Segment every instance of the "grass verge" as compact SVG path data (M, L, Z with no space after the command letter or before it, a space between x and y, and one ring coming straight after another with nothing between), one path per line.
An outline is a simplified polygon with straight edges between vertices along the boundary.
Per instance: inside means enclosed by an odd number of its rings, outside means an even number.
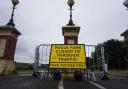
M123 77L128 78L128 69L124 70L109 70L110 75L118 77Z

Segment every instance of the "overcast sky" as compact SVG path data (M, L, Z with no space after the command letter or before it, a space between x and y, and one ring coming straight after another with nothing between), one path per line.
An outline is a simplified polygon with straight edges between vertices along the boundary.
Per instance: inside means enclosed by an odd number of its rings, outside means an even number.
M18 58L15 60L24 59L24 57L26 61L28 61L32 58L34 58L34 54L35 48L38 45L43 43L50 44L61 44L64 42L62 34L62 26L65 26L68 22L69 18L69 14L67 2L69 0L19 0L19 3L20 2L15 11L14 21L16 25L16 27L22 34L18 39L15 58ZM123 40L123 38L119 35L128 28L128 12L124 6L123 5L124 0L75 0L75 4L73 7L74 11L73 12L73 20L75 24L76 25L81 27L81 29L79 35L79 43L86 44L96 45L97 44L113 38L114 39ZM12 8L11 0L0 0L0 25L4 25L9 21L11 13L11 6Z

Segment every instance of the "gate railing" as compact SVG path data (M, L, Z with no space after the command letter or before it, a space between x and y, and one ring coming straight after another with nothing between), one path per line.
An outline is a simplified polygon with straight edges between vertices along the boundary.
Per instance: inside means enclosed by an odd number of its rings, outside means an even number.
M45 65L46 67L44 68L47 68L47 63L48 64L49 64L50 52L51 48L51 44L40 44L40 45L36 47L35 53L35 57L34 66L33 67L35 72L39 71L41 69L39 68L41 65ZM96 45L85 45L86 55L86 57L91 57L92 52L96 51L95 50ZM90 59L89 61L89 70L90 68Z

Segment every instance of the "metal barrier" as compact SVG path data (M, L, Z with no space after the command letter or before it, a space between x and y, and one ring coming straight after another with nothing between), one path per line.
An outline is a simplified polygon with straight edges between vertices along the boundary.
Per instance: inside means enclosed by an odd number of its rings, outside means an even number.
M40 76L39 73L40 72L44 71L43 72L43 73L48 72L49 57L50 57L51 44L40 44L40 45L36 47L35 54L35 61L33 66L34 70L34 74L35 72L37 76ZM91 57L91 53L95 51L95 46L97 45L85 45L86 57ZM90 59L89 61L89 70L90 68ZM42 65L43 67L45 69L42 69ZM94 64L94 61L93 62Z

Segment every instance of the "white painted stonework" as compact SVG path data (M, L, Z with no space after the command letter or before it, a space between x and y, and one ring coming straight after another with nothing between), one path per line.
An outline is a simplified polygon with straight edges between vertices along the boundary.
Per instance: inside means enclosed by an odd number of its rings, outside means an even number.
M3 57L4 52L6 43L6 40L4 39L0 39L0 57Z
M0 62L0 75L7 75L14 74L15 68L15 62L13 60L1 59Z
M1 36L6 36L4 35L11 36L17 39L17 36L13 34L8 32L3 32L5 33L0 33Z
M75 44L74 40L70 39L69 38L67 44Z
M76 32L66 32L65 31L64 36L78 36L78 33Z
M2 74L5 68L5 64L6 64L5 60L1 59L0 62L0 76Z

